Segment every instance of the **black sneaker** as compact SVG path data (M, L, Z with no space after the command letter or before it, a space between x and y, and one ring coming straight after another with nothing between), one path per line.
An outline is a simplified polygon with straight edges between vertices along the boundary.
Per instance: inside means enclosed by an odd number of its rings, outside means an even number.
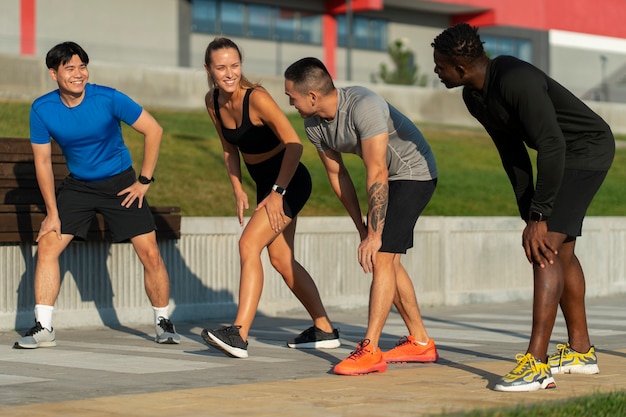
M325 332L314 326L312 326L301 333L294 339L287 342L287 346L291 348L302 349L309 349L326 348L328 349L340 347L341 341L339 337L339 333L337 329L335 329L331 332Z
M239 331L240 326L226 326L219 329L213 330L204 329L201 334L206 343L232 357L237 358L247 358L248 354L247 349L248 343L241 338Z
M156 332L156 336L155 341L160 344L180 344L180 336L176 332L175 328L172 322L168 319L159 316L159 323L155 326Z

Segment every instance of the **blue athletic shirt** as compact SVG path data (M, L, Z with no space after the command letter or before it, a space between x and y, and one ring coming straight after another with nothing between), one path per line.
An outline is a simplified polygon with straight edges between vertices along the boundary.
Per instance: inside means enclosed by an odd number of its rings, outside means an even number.
M142 111L142 107L124 94L112 88L88 83L85 88L85 94L83 100L77 107L69 108L63 103L58 89L34 100L30 113L30 143L39 144L50 143L51 137L59 144L65 157L69 171L74 178L85 181L99 181L118 174L131 167L132 163L130 152L125 144L122 136L121 121L129 125L135 124Z

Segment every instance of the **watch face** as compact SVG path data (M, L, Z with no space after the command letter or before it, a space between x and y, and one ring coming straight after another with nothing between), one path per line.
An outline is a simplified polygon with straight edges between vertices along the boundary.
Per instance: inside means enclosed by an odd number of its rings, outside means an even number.
M277 185L274 185L272 188L272 190L278 193L278 194L285 195L286 191L286 189Z
M532 211L530 214L530 220L536 221L538 222L543 220L543 216L542 213L536 211Z

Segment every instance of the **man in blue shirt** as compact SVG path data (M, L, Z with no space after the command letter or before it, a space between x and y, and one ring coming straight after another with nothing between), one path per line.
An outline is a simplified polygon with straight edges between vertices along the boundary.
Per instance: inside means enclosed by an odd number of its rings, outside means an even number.
M45 57L51 78L57 82L58 88L34 101L30 114L30 137L34 155L37 180L46 206L46 216L42 222L37 238L38 252L34 283L35 295L35 325L13 347L29 349L56 346L55 333L52 326L52 311L60 289L59 256L75 237L85 239L91 222L97 211L103 214L115 242L130 240L144 267L145 290L153 307L156 331L156 343L180 343L180 338L169 318L169 277L157 245L154 220L145 197L153 178L160 146L162 128L150 114L127 96L111 88L89 84L88 54L75 42L64 42L53 47ZM133 168L130 153L123 140L120 122L124 122L143 135L145 139L143 164L138 179ZM51 159L51 138L59 144L66 159L70 174L59 187L56 194Z

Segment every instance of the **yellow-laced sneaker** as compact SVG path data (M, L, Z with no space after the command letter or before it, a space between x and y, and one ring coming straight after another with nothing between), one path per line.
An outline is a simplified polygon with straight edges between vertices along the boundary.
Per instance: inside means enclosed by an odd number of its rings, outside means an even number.
M517 392L522 392L533 391L541 389L549 389L556 388L556 384L551 374L550 366L535 359L530 353L516 355L517 366L510 372L500 379L500 381L495 385L494 390L498 391Z
M565 344L559 344L556 346L557 352L548 357L548 363L553 374L595 374L599 373L599 368L597 362L597 358L594 346L591 346L589 350L585 353L580 353L572 349L569 343Z

